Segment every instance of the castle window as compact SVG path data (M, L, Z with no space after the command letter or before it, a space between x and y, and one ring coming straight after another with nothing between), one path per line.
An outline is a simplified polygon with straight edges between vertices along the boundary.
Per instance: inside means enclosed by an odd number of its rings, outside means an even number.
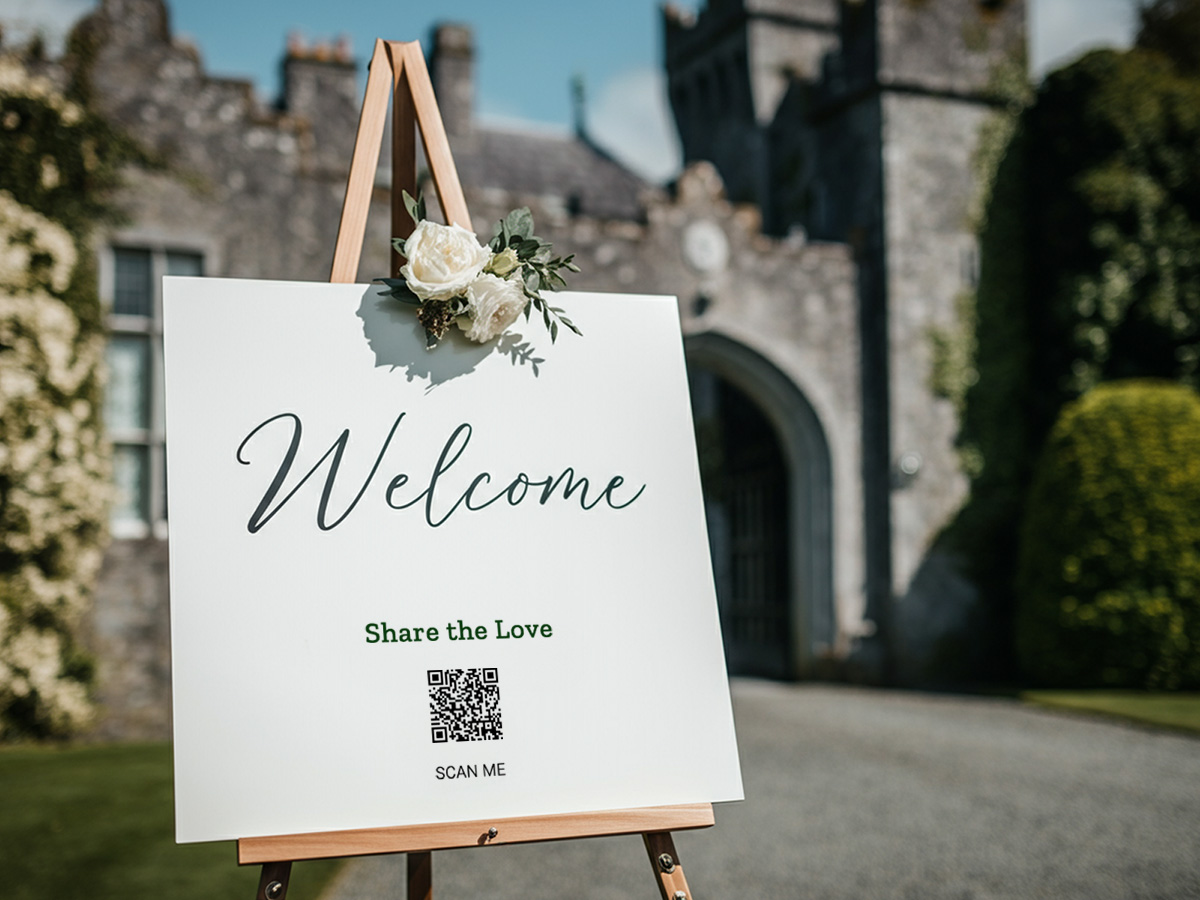
M166 275L203 275L203 254L184 250L146 247L112 247L106 268L110 337L106 353L109 373L105 405L105 421L113 447L113 470L116 495L111 513L111 529L116 538L165 537L166 517L161 308L161 276Z

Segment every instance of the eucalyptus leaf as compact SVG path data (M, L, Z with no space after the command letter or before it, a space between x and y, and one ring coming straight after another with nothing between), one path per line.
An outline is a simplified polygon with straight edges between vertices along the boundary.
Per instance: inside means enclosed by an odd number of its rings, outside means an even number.
M388 286L388 290L380 292L382 295L392 297L402 302L414 305L420 305L420 299L413 293L405 280L398 278L378 278L373 281L383 283Z
M524 238L529 238L533 233L533 220L531 212L527 206L511 211L506 218L505 223L509 232Z
M417 224L425 218L425 205L423 197L413 198L405 189L402 193L403 201L406 209L415 224Z

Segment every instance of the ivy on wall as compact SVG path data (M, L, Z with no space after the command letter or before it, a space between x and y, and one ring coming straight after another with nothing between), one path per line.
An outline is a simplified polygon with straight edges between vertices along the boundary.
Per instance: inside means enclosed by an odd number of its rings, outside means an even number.
M84 105L70 98L71 84L57 85L38 60L7 52L0 56L0 739L65 737L86 726L92 714L89 692L93 666L77 635L104 552L111 464L102 429L103 321L88 242L93 224L109 214L106 202L123 160L133 158L130 146Z

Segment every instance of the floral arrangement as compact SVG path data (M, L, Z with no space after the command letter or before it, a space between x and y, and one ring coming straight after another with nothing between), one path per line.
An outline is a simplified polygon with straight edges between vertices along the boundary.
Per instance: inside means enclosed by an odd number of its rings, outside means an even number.
M560 270L578 272L571 255L564 258L552 257L552 245L533 234L533 216L528 208L515 209L498 222L488 246L481 245L473 233L457 224L443 225L428 221L423 198L414 199L405 191L402 197L416 227L407 239L393 238L393 248L407 259L397 278L378 278L390 288L382 293L416 307L417 321L425 328L427 349L435 347L455 323L471 341L486 343L501 335L523 313L528 321L532 309L540 313L553 342L557 337L560 324L577 334L582 334L560 308L549 305L541 291L555 291L567 286Z

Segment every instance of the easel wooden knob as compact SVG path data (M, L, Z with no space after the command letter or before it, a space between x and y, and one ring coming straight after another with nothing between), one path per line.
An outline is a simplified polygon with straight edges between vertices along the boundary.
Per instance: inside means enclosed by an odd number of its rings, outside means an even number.
M293 861L406 852L408 900L432 900L432 850L641 833L664 900L690 900L691 896L670 832L714 825L712 804L692 804L546 816L245 838L238 841L238 864L263 864L256 900L285 900ZM393 131L391 216L393 236L408 237L413 226L402 201L402 190L417 195L415 131L419 128L432 179L448 222L473 229L420 43L375 42L349 175L330 276L331 283L355 282L386 119L389 80L393 97ZM393 253L392 272L399 270L399 258Z

